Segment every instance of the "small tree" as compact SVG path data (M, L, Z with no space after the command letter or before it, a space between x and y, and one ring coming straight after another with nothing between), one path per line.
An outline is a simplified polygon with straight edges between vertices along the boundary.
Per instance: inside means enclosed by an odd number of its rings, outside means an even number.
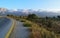
M37 19L39 17L37 15L33 14L29 14L28 17L28 19Z
M56 16L59 18L60 18L60 16Z
M8 14L7 16L9 16Z
M46 19L50 18L46 16Z

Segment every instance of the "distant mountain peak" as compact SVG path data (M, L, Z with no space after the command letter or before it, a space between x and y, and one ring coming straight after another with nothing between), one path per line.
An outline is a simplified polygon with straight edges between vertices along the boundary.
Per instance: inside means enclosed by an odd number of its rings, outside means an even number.
M5 8L0 8L0 11L7 11L9 9Z

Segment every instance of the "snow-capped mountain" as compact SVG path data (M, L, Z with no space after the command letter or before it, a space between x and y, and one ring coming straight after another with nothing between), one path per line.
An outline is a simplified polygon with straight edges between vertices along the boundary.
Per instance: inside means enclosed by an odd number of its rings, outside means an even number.
M37 10L27 9L18 9L10 10L3 8L5 9L0 8L0 15L5 15L10 14L18 16L27 16L29 14L35 14L39 16L49 16L50 17L60 15L60 12L56 12L48 11L42 11L41 9Z

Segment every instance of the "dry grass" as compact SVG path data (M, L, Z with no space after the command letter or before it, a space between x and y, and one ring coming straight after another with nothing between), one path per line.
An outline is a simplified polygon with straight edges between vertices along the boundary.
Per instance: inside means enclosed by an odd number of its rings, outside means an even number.
M42 27L41 27L35 23L32 22L24 19L19 18L21 22L22 20L24 23L31 24L31 28L30 28L32 31L30 35L30 38L60 38L60 35L57 34L57 35L53 32L51 32Z
M26 23L28 23L32 25L31 29L32 31L30 37L31 38L60 38L59 36L58 36L53 32L51 32L42 27L38 27L40 26L30 21L26 20L25 24Z

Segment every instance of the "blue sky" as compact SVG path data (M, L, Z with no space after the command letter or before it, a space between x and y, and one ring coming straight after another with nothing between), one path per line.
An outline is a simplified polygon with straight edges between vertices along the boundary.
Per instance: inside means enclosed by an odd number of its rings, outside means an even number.
M4 8L3 7L5 8L12 9L60 9L60 0L0 0L0 7Z

